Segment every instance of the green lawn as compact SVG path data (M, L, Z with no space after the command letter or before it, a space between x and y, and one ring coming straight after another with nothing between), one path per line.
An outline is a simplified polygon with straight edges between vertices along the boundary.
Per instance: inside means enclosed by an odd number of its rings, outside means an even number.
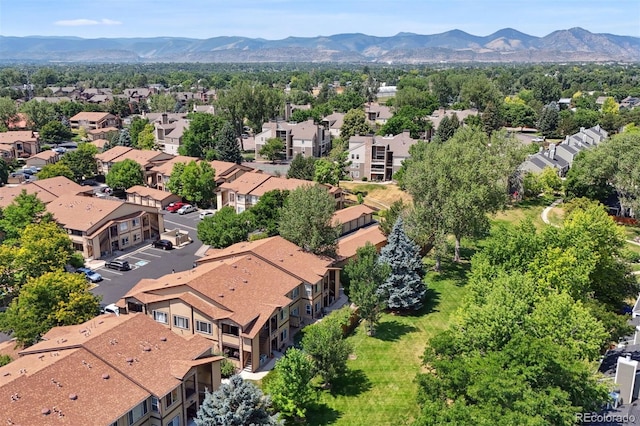
M550 196L544 196L535 199L525 200L507 208L503 211L496 214L491 217L491 221L494 223L501 223L516 224L527 218L532 220L532 221L537 228L543 227L544 223L541 218L542 211L554 201L558 197ZM551 221L555 220L555 218L550 218Z
M407 424L414 419L419 411L416 401L417 386L414 382L416 375L421 369L421 358L427 341L438 332L446 329L449 325L451 316L461 304L465 292L464 279L469 267L468 263L455 264L443 263L444 271L440 274L431 271L426 278L429 288L427 305L417 316L384 315L374 337L367 336L362 323L348 339L354 347L353 359L348 362L349 374L345 379L334 384L332 390L322 392L319 407L308 414L308 425L398 425Z

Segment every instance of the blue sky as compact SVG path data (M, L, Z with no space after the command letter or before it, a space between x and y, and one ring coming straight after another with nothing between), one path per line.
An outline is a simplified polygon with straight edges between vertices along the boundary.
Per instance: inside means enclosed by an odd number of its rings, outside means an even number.
M555 30L581 27L596 33L608 33L640 37L640 0L369 0L102 0L0 0L0 35L9 36L43 35L48 36L75 36L87 38L110 37L145 37L164 36L197 38L201 39L219 36L241 36L274 40L290 36L307 37L345 33L361 33L378 36L391 36L401 32L432 34L458 29L480 36L488 35L502 28L510 27L531 35L543 36Z

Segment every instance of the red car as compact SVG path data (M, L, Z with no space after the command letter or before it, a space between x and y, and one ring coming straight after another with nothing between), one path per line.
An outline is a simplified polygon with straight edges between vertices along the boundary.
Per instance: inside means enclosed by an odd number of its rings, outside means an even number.
M175 202L170 204L169 204L166 209L169 212L174 213L178 211L179 209L185 205L186 205L186 203L180 202Z

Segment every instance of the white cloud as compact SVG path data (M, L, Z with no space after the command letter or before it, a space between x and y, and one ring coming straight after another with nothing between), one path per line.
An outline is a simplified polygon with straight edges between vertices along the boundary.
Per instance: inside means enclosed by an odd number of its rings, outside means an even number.
M105 25L120 25L122 22L108 19L95 20L89 19L76 19L74 20L64 20L56 21L54 25L63 26L84 26Z

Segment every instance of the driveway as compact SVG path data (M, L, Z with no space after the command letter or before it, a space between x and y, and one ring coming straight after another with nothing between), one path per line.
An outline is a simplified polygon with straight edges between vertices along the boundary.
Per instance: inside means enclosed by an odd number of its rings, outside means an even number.
M127 260L133 268L129 271L121 271L108 269L101 263L93 269L103 276L103 280L92 290L94 294L102 296L102 303L108 304L117 302L123 296L141 280L146 278L153 279L175 272L191 269L195 260L197 259L196 252L202 248L202 243L197 237L198 211L184 215L166 213L165 220L165 228L170 229L179 228L188 232L193 242L185 246L166 251L151 246L151 241L131 250L103 260L109 260L115 258Z

